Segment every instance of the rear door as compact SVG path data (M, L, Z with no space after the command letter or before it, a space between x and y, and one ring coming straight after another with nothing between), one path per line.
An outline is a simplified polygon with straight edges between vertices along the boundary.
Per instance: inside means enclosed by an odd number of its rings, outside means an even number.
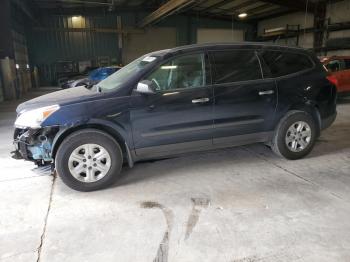
M176 57L164 63L144 78L153 82L157 88L156 93L147 95L134 93L131 99L131 107L130 114L132 126L134 143L136 154L141 157L147 157L161 155L169 155L198 149L199 148L207 148L212 146L213 118L213 92L210 81L207 58L206 53L196 53L192 54L187 54Z
M269 133L272 129L277 100L277 95L275 81L272 79L263 79L262 72L257 54L255 50L249 50L236 49L232 50L210 51L210 60L212 65L214 96L214 136L213 141L214 145L237 144L243 144L249 142L264 141Z

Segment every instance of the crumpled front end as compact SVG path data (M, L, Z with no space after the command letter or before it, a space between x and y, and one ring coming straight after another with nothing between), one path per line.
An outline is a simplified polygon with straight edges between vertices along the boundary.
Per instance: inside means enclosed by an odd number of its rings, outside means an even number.
M51 163L53 161L52 156L52 146L53 140L55 136L59 130L59 127L46 127L37 129L26 128L24 129L20 128L16 128L14 132L14 141L15 151L13 151L13 158L20 159L20 158L34 162L38 165L43 165Z

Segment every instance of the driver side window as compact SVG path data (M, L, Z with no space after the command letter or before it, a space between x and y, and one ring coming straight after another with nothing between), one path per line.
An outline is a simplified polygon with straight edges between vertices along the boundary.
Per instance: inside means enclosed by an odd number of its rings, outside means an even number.
M162 65L147 77L146 80L152 81L157 91L163 91L176 89L183 88L191 88L200 87L204 86L206 82L205 63L205 58L204 54L193 54L189 55L186 55L173 59Z

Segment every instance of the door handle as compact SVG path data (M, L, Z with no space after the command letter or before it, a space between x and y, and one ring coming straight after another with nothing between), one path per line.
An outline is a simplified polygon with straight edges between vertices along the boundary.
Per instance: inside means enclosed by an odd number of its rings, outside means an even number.
M193 104L200 103L205 103L209 101L209 98L200 98L196 99L193 99L192 102Z
M274 94L274 90L268 90L264 91L259 91L259 94L260 96L265 95L269 95Z

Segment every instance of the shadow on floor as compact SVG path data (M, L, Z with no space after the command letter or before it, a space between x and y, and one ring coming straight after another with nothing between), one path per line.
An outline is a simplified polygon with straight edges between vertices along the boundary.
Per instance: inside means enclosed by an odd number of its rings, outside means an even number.
M144 180L152 179L158 177L181 173L181 168L185 174L193 170L214 168L219 166L232 165L233 160L238 161L240 165L250 165L256 158L243 147L235 147L233 148L221 149L204 152L191 153L181 156L168 159L145 161L140 162L135 164L134 168L124 167L119 182L114 186L120 186L140 182ZM326 130L317 141L313 150L306 158L312 158L335 154L348 149L350 150L350 122L336 123ZM277 158L268 147L263 144L257 144L259 153L266 152L262 154L267 158Z

